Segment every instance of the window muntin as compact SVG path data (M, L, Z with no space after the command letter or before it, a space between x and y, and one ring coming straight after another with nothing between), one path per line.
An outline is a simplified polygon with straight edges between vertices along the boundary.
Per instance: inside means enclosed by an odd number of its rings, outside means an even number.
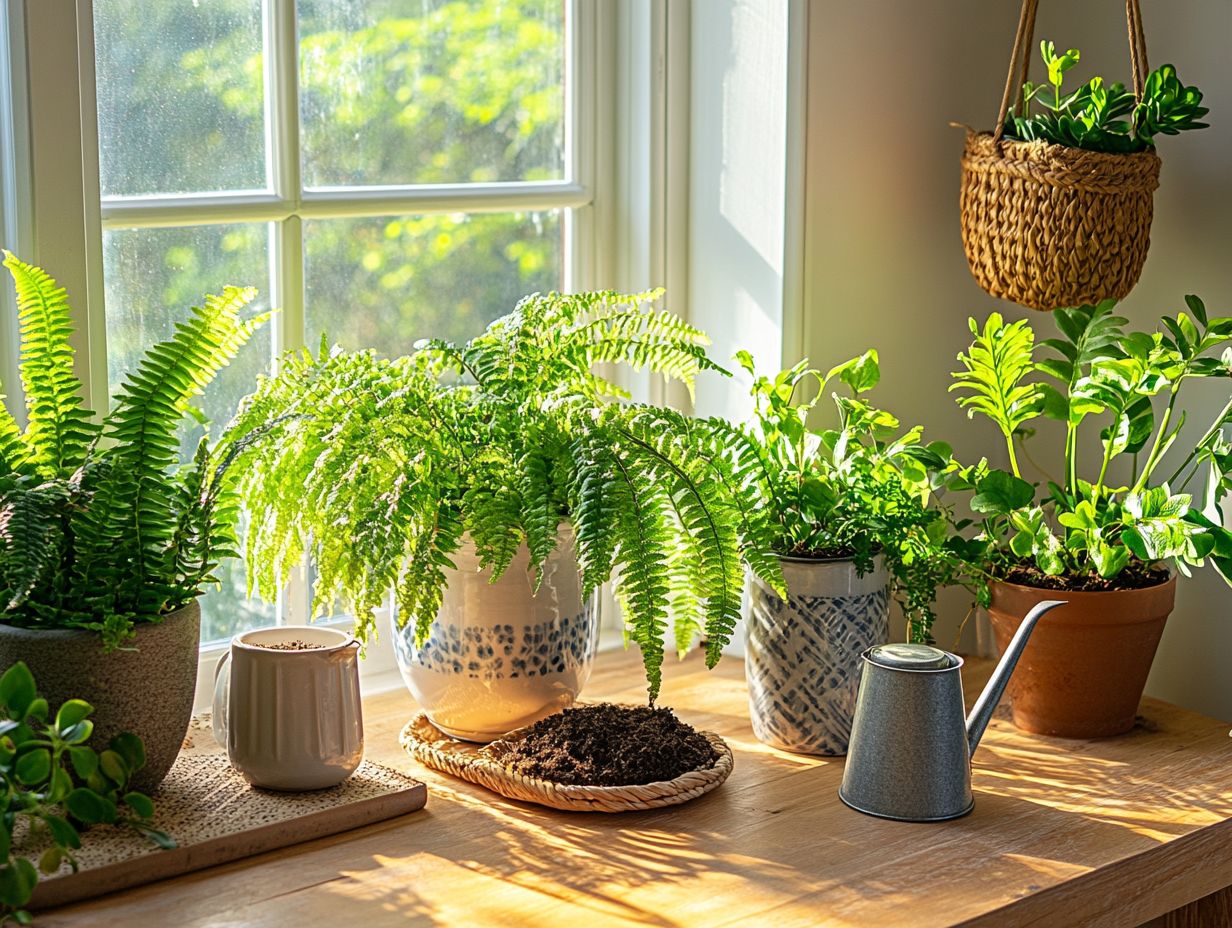
M428 0L411 8L393 1L200 0L155 5L159 21L142 23L121 0L95 0L108 373L113 385L130 368L136 345L147 344L193 302L229 283L255 284L281 309L272 322L200 403L218 429L277 349L318 341L322 330L347 347L377 347L385 353L405 352L421 336L469 337L527 292L563 286L574 258L570 234L590 201L572 159L570 93L574 8L561 0ZM450 48L463 38L493 44L490 64L501 60L502 42L555 37L553 47L517 51L527 62L512 84L496 74L411 83L437 95L418 102L444 122L435 132L421 114L407 124L407 96L370 78L378 65L365 53L391 16L393 34L419 28L406 19L428 20ZM225 567L222 589L203 598L203 640L217 640L245 627L306 618L306 582L293 583L277 610L244 599L242 565ZM189 39L173 39L166 54L149 54L149 66L123 68L124 56L198 14ZM384 97L387 109L363 114L361 139L332 136L319 126L345 123L345 106ZM355 69L334 79L321 71L325 45ZM476 111L462 94L487 83L488 111ZM234 131L233 144L217 144L209 120ZM475 48L467 48L457 67L474 71ZM423 145L437 144L448 157L425 157ZM202 433L199 426L185 431L186 451ZM131 113L134 100L144 100L149 112ZM132 138L162 132L167 138Z

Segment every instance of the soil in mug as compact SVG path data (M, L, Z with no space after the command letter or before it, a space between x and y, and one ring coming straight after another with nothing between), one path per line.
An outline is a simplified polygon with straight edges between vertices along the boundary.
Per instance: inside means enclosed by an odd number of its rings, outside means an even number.
M284 641L269 643L259 643L253 642L252 645L259 648L273 650L293 651L314 650L320 649L324 646L303 641L299 639L288 641Z
M1036 588L1072 592L1101 592L1140 589L1161 585L1169 580L1169 573L1166 568L1136 563L1132 563L1113 578L1106 579L1094 574L1075 576L1050 576L1033 565L1017 565L1009 569L1002 579L1006 582Z
M638 785L670 780L690 771L711 767L718 757L708 740L695 729L679 720L669 708L631 708L606 704L568 709L533 724L503 758L509 771L569 785L606 786Z

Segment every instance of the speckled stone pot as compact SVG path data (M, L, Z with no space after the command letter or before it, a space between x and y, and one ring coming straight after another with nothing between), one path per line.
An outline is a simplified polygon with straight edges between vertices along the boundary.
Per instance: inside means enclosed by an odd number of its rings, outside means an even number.
M415 646L413 621L394 631L395 656L409 691L435 725L454 738L485 743L572 705L589 677L598 639L597 614L592 600L583 600L572 531L563 526L556 550L546 559L538 592L533 589L525 543L496 583L482 567L469 537L453 558L457 570L446 570L449 578L442 604L423 647Z
M148 762L133 782L136 788L149 792L163 780L178 754L192 715L198 665L200 610L195 600L157 623L138 623L136 638L122 650L104 653L97 633L75 630L34 630L0 624L0 667L6 667L21 659L33 672L39 691L54 708L69 698L81 698L94 705L95 732L89 743L100 751L114 735L128 730L142 737Z
M757 739L787 751L832 756L845 755L851 732L863 651L888 640L888 574L879 555L870 571L860 577L852 560L780 559L789 594L786 602L754 575L746 573L743 610L747 625L746 666L752 727Z

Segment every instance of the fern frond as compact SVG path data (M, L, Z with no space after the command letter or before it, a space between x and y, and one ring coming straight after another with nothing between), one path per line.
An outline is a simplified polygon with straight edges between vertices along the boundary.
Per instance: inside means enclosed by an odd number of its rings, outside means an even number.
M36 486L17 486L0 496L0 583L4 601L3 612L12 613L22 606L36 586L46 581L59 562L61 545L61 522L70 494L63 481L50 481Z
M16 473L23 473L27 470L25 466L29 458L29 450L23 437L21 429L5 404L5 397L0 393L0 476Z
M28 423L24 439L31 458L45 476L66 476L83 463L86 451L97 431L92 412L83 406L81 385L74 373L74 350L70 345L73 323L66 291L41 269L21 261L10 252L4 251L4 263L13 277L17 296L21 343L21 373L25 394Z
M616 581L614 592L622 608L627 634L640 648L648 683L648 693L652 705L658 695L662 682L663 642L667 626L667 604L670 591L664 566L669 558L664 540L668 533L664 513L666 506L663 488L657 481L654 472L642 471L634 460L623 459L618 452L610 457L613 480L609 487L615 520L609 528L619 540L615 550Z

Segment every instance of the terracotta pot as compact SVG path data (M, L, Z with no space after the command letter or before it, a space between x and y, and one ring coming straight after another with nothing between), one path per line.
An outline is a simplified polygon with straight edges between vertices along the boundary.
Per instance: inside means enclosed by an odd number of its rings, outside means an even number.
M448 583L440 609L422 648L415 645L413 618L402 629L394 628L394 649L401 673L413 697L437 727L454 738L485 743L572 705L589 677L598 641L598 621L592 598L583 602L573 532L564 526L554 552L546 559L538 591L533 590L528 551L524 543L497 582L482 568L473 543L465 536L461 549L452 556L456 569L447 571Z
M1174 607L1176 576L1162 584L1144 589L1101 592L1061 592L1001 582L991 584L992 601L989 612L999 649L1004 650L1022 618L1039 600L1066 599L1069 604L1054 610L1039 621L1008 686L1014 724L1025 731L1070 738L1107 737L1131 730L1167 617Z
M747 623L746 664L751 722L755 736L764 743L789 751L830 756L845 755L849 743L864 650L889 640L889 576L879 555L870 571L861 577L851 560L814 560L780 557L789 598L785 601L753 574L746 571L743 612Z
M200 610L196 600L156 623L144 622L136 625L136 637L119 650L104 653L98 634L84 630L22 628L0 624L0 669L21 659L32 671L40 693L48 700L53 710L69 698L83 699L93 706L94 733L88 744L101 752L115 734L130 731L143 739L147 763L134 779L135 788L149 792L163 780L178 755L192 715L198 666Z

